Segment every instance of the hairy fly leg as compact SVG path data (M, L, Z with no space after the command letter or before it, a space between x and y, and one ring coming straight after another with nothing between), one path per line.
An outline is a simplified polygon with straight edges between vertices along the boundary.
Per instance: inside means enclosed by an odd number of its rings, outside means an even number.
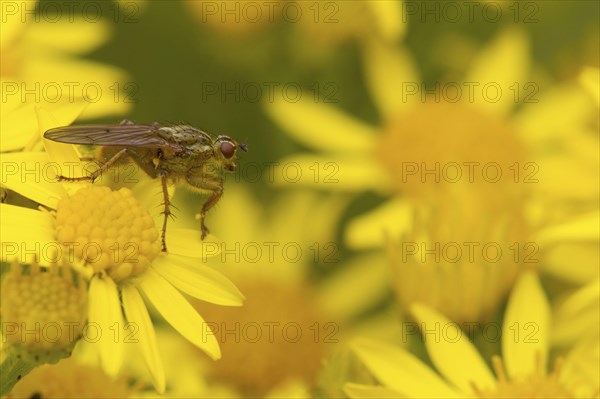
M166 234L167 222L169 217L173 217L171 210L171 204L168 191L167 182L167 175L165 171L161 171L160 174L163 193L163 199L164 211L162 212L164 216L162 230L161 235L162 251L167 253L166 240Z
M95 171L88 176L76 177L68 177L61 175L57 177L58 181L69 181L73 182L80 181L90 181L93 183L97 178L114 164L121 158L128 153L127 148L124 148L119 151L107 161L103 164Z
M213 174L206 174L199 176L195 176L189 173L186 177L186 181L193 187L205 191L211 192L211 194L203 205L200 213L201 233L201 238L204 239L210 231L205 224L205 220L206 212L214 206L219 200L223 193L223 180L220 174L217 173Z

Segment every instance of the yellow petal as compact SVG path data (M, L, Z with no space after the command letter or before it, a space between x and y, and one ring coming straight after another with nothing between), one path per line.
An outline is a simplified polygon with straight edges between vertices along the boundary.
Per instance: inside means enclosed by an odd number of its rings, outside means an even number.
M421 102L421 97L418 92L421 86L416 67L413 60L405 48L398 48L377 40L370 40L365 42L363 52L363 59L368 87L372 98L381 114L384 121L397 119L399 115L405 114L410 109Z
M600 336L600 318L599 316L600 310L597 305L596 307L588 309L587 311L567 319L563 318L559 318L555 319L556 325L552 327L551 343L553 347L570 347L579 341L584 336Z
M537 189L537 194L543 199L553 199L567 203L573 203L591 201L597 200L599 191L600 170L587 167L581 163L577 164L572 163L567 165L562 162L558 163L553 163L539 162L540 172L540 183Z
M127 79L126 73L122 70L111 65L83 59L57 56L48 57L32 53L33 61L26 64L22 72L24 76L37 76L42 96L49 102L54 103L63 102L68 103L76 99L85 99L92 104L104 96L110 101L125 99L116 97L117 89L122 88Z
M514 120L517 124L520 138L532 148L534 149L541 144L549 143L553 144L558 140L572 140L573 132L583 128L589 119L598 112L583 90L573 84L565 84L555 86L539 94L536 86L520 87L521 91L524 95L532 97L526 102L521 110L514 116Z
M353 219L349 222L345 232L345 241L349 247L356 249L381 248L385 246L386 240L390 239L395 240L411 229L412 225L412 207L406 200L398 199L394 199L377 208L374 210Z
M346 337L354 337L358 336L381 341L393 343L398 343L404 337L413 332L418 335L417 326L409 327L404 323L400 323L398 315L401 311L395 306L385 310L377 312L371 316L364 316L366 313L361 314L360 323L352 326L352 328L345 332L340 336L341 340L346 340ZM382 300L379 304L384 303ZM372 307L371 311L376 308Z
M597 334L584 338L580 337L576 345L570 350L565 359L559 377L559 382L565 386L569 386L574 398L593 398L598 396L598 388L600 385L600 342Z
M554 345L566 346L575 342L583 335L598 335L600 327L600 280L596 280L584 286L571 295L561 304L556 309L552 317L553 324L551 338Z
M349 201L349 197L342 194L336 195L323 194L307 188L299 188L292 190L288 190L280 196L268 206L271 215L288 215L284 218L272 217L270 221L271 228L267 235L280 241L292 240L299 241L304 240L312 244L316 242L325 243L333 240L337 232L338 224L341 214L345 210L345 206ZM290 225L299 227L290 231ZM262 225L262 221L254 226ZM249 236L245 236L246 242Z
M32 46L32 50L47 49L54 52L85 53L91 51L107 41L109 34L109 25L102 20L91 22L77 17L67 23L53 22L42 19L40 21L30 25L28 30L24 33L24 43L28 43Z
M388 173L381 165L366 154L354 156L343 155L327 156L314 155L305 153L293 155L278 161L274 169L274 175L273 179L276 184L289 187L306 186L316 189L322 189L344 191L362 191L373 190L379 192L388 192L391 186Z
M20 90L21 86L20 82L13 80L9 80L7 75L6 77L0 77L0 82L3 89L2 107L0 107L0 115L3 119L9 116L13 112L15 112L19 107L30 106L33 111L34 103L27 103L23 98ZM10 127L17 127L15 124ZM3 123L2 126L6 126Z
M180 334L206 353L214 360L219 359L221 356L219 345L209 326L196 311L175 288L159 275L150 267L139 280L139 285L146 296L158 311Z
M166 384L165 379L165 372L162 359L159 353L156 336L153 325L145 305L137 289L132 284L125 284L121 290L123 302L123 306L128 323L131 323L135 329L135 341L138 345L140 349L146 365L151 375L154 387L159 394L164 393Z
M529 67L529 44L528 39L524 31L513 28L505 30L500 34L485 48L481 50L472 65L469 72L465 78L465 82L476 84L478 89L485 93L485 97L475 103L489 112L504 115L508 113L515 105L514 92L514 84L524 91Z
M2 171L1 182L3 186L47 207L55 209L59 199L66 195L66 191L63 185L56 180L56 174L69 168L71 164L64 164L50 161L47 154L42 152L33 152L25 153L21 152L3 154L0 166Z
M546 370L546 366L548 351L550 312L548 301L535 272L528 271L523 273L515 285L508 301L506 312L504 318L502 332L502 344L503 358L507 373L511 378L528 376L537 372L536 362L540 361L541 370Z
M600 238L600 212L596 211L580 216L560 225L551 226L540 231L536 234L535 241L540 245L548 245L546 244L574 241L598 241Z
M347 263L333 276L320 283L317 298L321 307L327 314L342 320L351 320L353 316L357 316L373 308L376 304L380 303L389 295L390 283L390 273L388 261L384 254L380 251L376 254L356 257ZM362 287L360 296L347 287Z
M107 65L85 60L56 57L39 57L39 59L30 61L22 72L26 76L35 76L45 101L63 105L84 100L88 105L81 115L82 119L98 118L110 115L121 115L129 111L137 99L137 93L139 89L134 83L126 81L126 74L120 69Z
M36 137L38 132L34 109L34 104L25 104L10 111L5 111L6 104L2 104L2 116L0 120L0 152L15 151L24 147ZM8 95L4 93L2 95Z
M243 304L244 296L230 280L220 273L213 269L202 264L202 260L169 254L168 255L159 257L154 261L152 266L154 270L179 290L189 295L198 299L216 304L227 306L240 306Z
M591 200L597 197L600 190L600 171L598 167L599 161L585 158L585 154L568 153L563 155L543 157L535 162L535 167L526 166L523 175L523 180L535 183L536 194L540 196L540 200L553 199L560 201L582 202ZM569 139L576 140L577 136L573 134Z
M592 96L595 100L598 107L600 107L600 69L592 67L585 67L582 71L579 76L579 81Z
M236 183L232 184L228 184L225 190L226 194L221 199L218 204L210 213L207 218L207 222L211 230L217 237L221 238L227 242L243 242L247 241L256 234L256 227L264 225L262 211L257 200L247 187ZM210 250L206 255L216 255L214 248L206 248ZM199 202L194 211L197 212L201 205ZM198 222L194 220L196 228L200 228ZM220 244L219 248L226 243ZM186 208L181 207L182 211Z
M50 128L62 126L69 126L82 114L89 105L89 103L82 101L73 101L72 103L51 105L47 105L36 107L36 112L38 116L39 129L40 137L43 138L44 132Z
M7 204L0 203L0 213L2 216L0 219L0 259L4 262L11 262L14 258L21 263L30 263L36 259L42 265L48 266L55 257L52 251L57 250L56 255L62 255L60 248L54 240L55 229L53 220L49 213L34 210Z
M278 125L299 142L318 150L335 153L345 153L350 152L360 154L370 151L373 146L377 132L375 128L328 104L315 102L311 99L301 99L297 102L292 102L281 97L277 97L265 104L265 109L268 114Z
M32 103L25 104L5 113L5 107L3 104L2 111L0 143L0 149L4 152L25 148L25 152L33 149L35 143L39 143L40 133L42 136L45 130L40 131L36 117L36 110L38 105ZM71 124L84 109L88 104L81 102L75 102L67 104L44 104L43 108L49 110L56 120L57 125L59 122L62 126ZM11 100L13 97L9 95L8 99ZM15 94L19 99L20 95Z
M375 27L379 32L380 36L387 41L393 42L403 37L407 28L406 20L406 16L403 12L403 1L372 0L363 3L370 8L375 20Z
M443 375L463 392L472 392L472 385L474 382L478 389L493 389L495 385L495 380L485 362L481 357L474 346L456 323L451 322L446 318L429 307L417 303L411 306L411 312L421 325L423 337L428 354L436 367Z
M88 107L81 113L81 119L85 120L90 119L106 118L108 116L114 117L128 114L132 109L134 104L138 99L133 92L139 90L136 88L129 90L117 89L115 85L112 89L110 85L108 86L102 86L101 89L104 94L100 96L93 102L89 103ZM122 118L116 118L114 122L115 123L121 122ZM133 85L133 83L126 83L123 85Z
M544 248L543 257L544 261L540 265L543 269L543 273L551 275L566 282L576 285L582 285L597 278L600 272L598 265L600 262L600 249L597 242L592 241L584 242L559 242Z
M25 10L35 10L37 1L35 0L27 0L20 2L5 2L2 5L2 19L0 41L0 45L3 51L22 35L31 24L27 24L27 20L35 17L31 13L25 14L25 19L22 12Z
M432 370L414 356L404 350L388 344L366 339L357 339L352 345L353 350L376 378L380 382L386 387L412 398L460 398L464 397L449 386Z
M343 392L351 398L356 399L376 399L399 398L405 398L406 396L399 394L399 393L387 388L379 386L372 386L352 383L348 383L344 385Z
M586 285L578 290L573 294L563 303L559 307L556 312L556 315L561 317L569 315L573 315L583 310L588 306L592 304L597 305L599 304L600 294L600 280L596 279L596 280Z
M60 143L44 139L43 141L46 152L49 159L61 165L72 165L70 170L64 166L65 173L61 169L61 174L69 177L68 172L76 173L81 172L82 166L79 156L74 146L69 144ZM65 120L59 121L47 110L41 107L37 107L36 112L39 128L42 133L52 128L63 126L65 121L69 125L73 120ZM69 117L74 116L66 114L65 117Z
M157 338L161 355L165 365L166 380L169 387L169 397L176 398L181 398L190 397L190 393L193 392L195 397L199 397L208 391L205 371L207 363L199 360L198 351L194 349L190 350L190 344L180 336L177 332L170 328L161 328L157 326L156 331Z
M201 240L201 231L199 226L198 229L187 229L172 227L168 224L166 233L167 249L170 254L180 255L206 261L205 260L209 257L217 255L220 249L220 246L215 237L209 234L204 240Z
M117 288L113 280L105 277L96 276L90 280L89 291L89 307L88 334L85 339L95 341L103 368L110 376L117 376L123 360L123 355L125 338L128 333L125 327Z

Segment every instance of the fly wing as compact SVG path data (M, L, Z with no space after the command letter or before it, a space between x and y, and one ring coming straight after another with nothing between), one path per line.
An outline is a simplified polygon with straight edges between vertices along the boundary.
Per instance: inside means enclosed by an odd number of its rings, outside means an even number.
M158 148L169 149L175 152L183 150L180 146L161 137L158 132L160 126L140 124L121 124L119 125L77 125L54 128L45 132L44 138L57 142L73 144L105 146L114 146L144 148L150 148L154 149Z

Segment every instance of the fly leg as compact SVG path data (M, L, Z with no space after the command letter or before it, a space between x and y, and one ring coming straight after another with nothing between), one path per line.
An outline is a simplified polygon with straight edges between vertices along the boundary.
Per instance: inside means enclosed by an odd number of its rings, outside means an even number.
M171 205L169 195L167 187L167 176L164 170L160 172L163 194L163 201L164 209L163 213L164 217L161 235L162 252L167 252L166 241L166 230L168 218L171 216L172 218Z
M80 181L91 181L92 183L103 173L108 169L117 161L122 157L128 153L127 148L124 148L119 151L106 162L98 169L92 173L88 176L78 177L67 177L61 175L57 176L58 181L69 181L73 182Z
M206 212L214 206L219 200L223 193L223 181L221 175L206 176L206 175L199 178L195 178L189 175L186 178L187 182L192 186L199 189L212 192L210 196L203 205L200 213L201 233L201 239L203 240L208 235L209 231L205 224L205 218Z

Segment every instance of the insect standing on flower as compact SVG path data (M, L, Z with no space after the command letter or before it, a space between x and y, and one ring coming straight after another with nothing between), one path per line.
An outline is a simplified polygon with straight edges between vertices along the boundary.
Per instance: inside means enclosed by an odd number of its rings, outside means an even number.
M223 194L223 176L225 172L233 172L236 167L236 154L237 148L247 151L246 144L239 144L232 138L221 134L215 138L196 128L184 124L165 126L156 122L152 124L137 124L125 119L118 125L77 125L54 128L45 132L44 138L63 143L111 147L113 155L94 172L88 176L80 177L59 176L58 179L64 181L93 181L123 157L128 156L147 174L152 178L161 177L164 200L164 218L162 230L162 250L166 253L166 227L168 218L171 214L169 195L167 189L168 181L183 181L193 188L211 194L204 203L200 212L201 238L205 238L209 231L204 222L206 212L215 205Z

